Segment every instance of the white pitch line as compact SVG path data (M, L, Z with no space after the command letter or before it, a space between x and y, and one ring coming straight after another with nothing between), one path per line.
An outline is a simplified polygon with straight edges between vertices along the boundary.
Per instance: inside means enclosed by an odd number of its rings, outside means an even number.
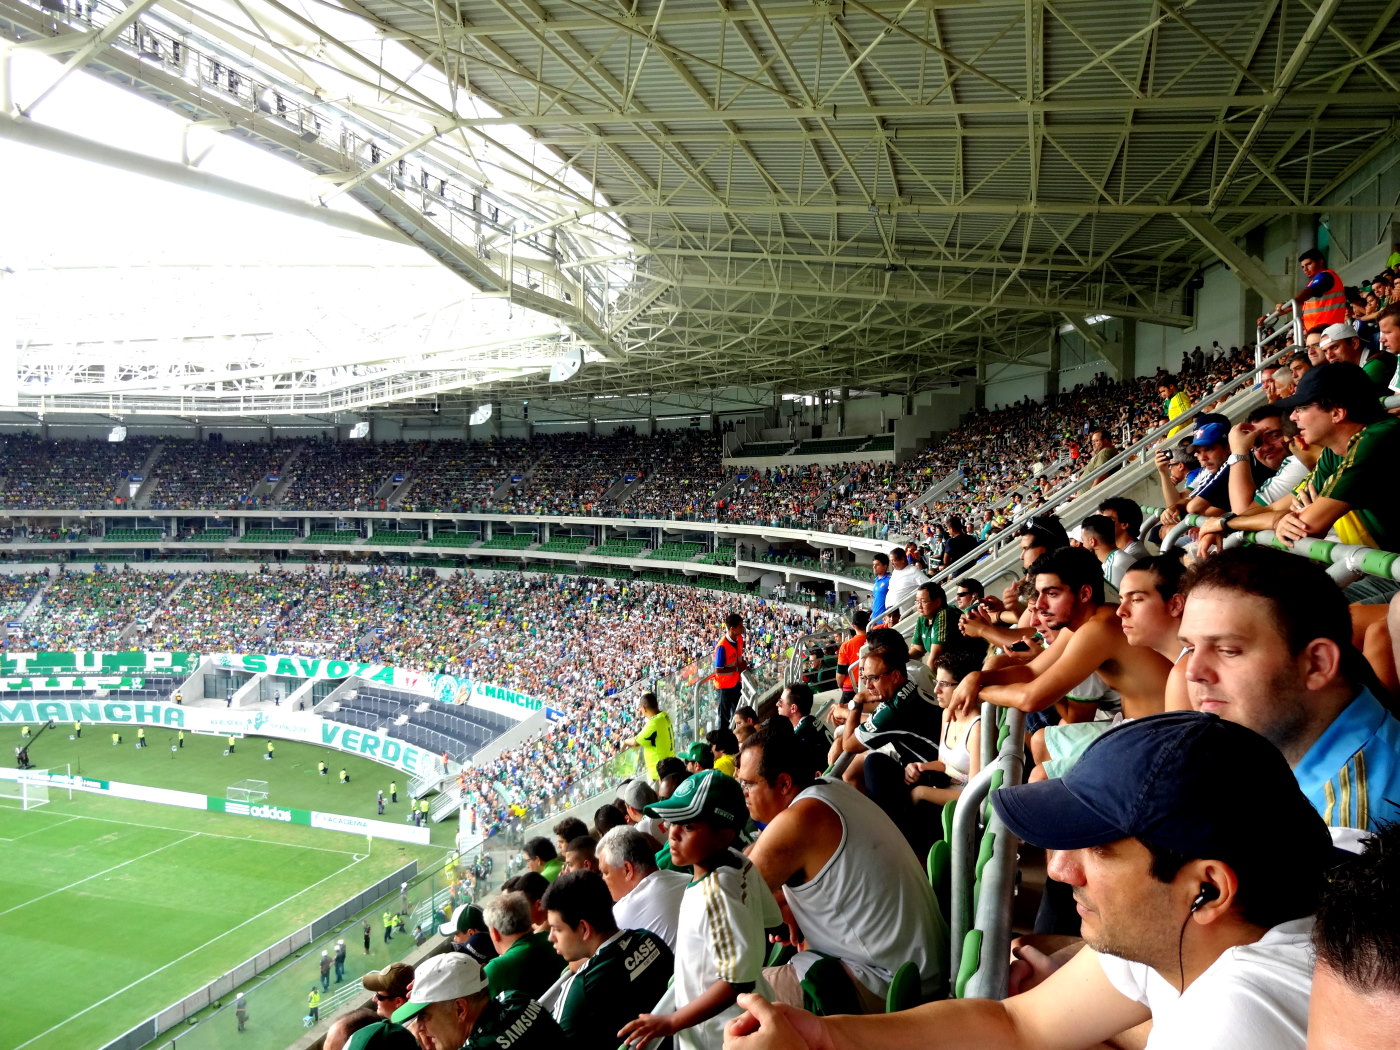
M132 982L102 999L77 1012L55 1025L13 1048L13 1050L22 1050L72 1021L116 998L165 970L181 962L219 940L283 906L361 862L353 861L310 886L306 887L222 933L203 942L195 948ZM195 835L204 834L196 831Z
M199 832L193 832L180 839L166 844L141 855L111 866L96 873L1 911L0 917L60 893L144 859L197 836Z
M6 838L0 837L0 841L7 842L15 842L26 837L57 827L77 819L77 816L70 816L54 824L46 825L10 838Z
M271 840L239 835L233 835L204 831L198 831L194 833L211 837L241 841L253 841L272 846L283 846L298 849L305 849L339 854L343 856L358 856L352 851ZM100 822L169 831L188 831L188 828L177 828L140 822L105 818L84 814L76 814L73 819L91 820Z

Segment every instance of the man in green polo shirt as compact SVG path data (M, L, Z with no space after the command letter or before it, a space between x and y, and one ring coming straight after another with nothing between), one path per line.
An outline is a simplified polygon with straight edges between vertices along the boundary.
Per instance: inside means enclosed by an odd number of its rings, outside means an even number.
M498 996L505 992L518 991L534 999L542 996L559 977L565 964L551 944L547 933L534 933L530 921L530 903L525 894L517 892L502 892L486 902L482 910L489 935L498 955L484 966L492 996Z
M434 956L417 967L409 1001L393 1013L393 1022L405 1026L421 1045L454 1050L502 1050L556 1050L565 1045L562 1032L552 1016L540 1004L519 993L508 994L499 1001L494 1000L481 964L463 953L446 953Z
M527 841L523 848L526 859L526 866L529 871L538 872L548 881L552 882L563 869L563 860L558 856L554 846L546 837L536 837Z
M564 961L580 964L557 999L553 1012L569 1046L581 1050L615 1050L619 1043L617 1031L642 1014L651 1012L666 990L674 969L673 954L662 939L647 930L619 930L615 921L611 894L601 875L593 871L564 872L550 887L543 899L548 918L549 938Z
M939 584L929 581L919 585L915 593L915 607L918 614L910 640L909 659L917 659L931 668L949 639L951 619L947 606L945 591Z

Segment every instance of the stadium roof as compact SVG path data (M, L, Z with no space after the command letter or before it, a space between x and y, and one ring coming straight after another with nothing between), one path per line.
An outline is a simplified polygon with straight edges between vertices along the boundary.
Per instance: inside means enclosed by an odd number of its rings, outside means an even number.
M1222 256L1250 287L1275 295L1280 281L1234 245L1248 232L1280 216L1318 217L1338 185L1393 145L1400 92L1400 1L1344 6L1337 0L1061 0L878 0L600 3L595 0L374 0L179 4L141 0L122 11L96 3L98 35L86 31L77 0L0 0L0 20L38 47L283 156L322 176L326 199L344 194L483 293L564 322L526 369L463 372L429 390L395 389L385 400L460 388L462 397L630 394L768 384L795 391L904 382L927 387L1045 349L1051 329L1100 315L1187 325L1190 282L1202 262ZM577 346L587 355L578 377L551 387L541 369ZM4 117L5 135L81 154L41 127Z

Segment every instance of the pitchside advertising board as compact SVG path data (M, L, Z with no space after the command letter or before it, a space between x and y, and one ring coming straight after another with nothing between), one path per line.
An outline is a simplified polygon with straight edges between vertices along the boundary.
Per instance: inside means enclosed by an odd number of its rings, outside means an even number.
M195 793L128 784L38 770L26 771L0 769L0 778L98 794L105 794L131 799L281 823L293 824L418 844L430 844L430 829L345 815L310 811L267 803L251 803L201 795Z
M0 725L44 722L141 725L238 736L253 735L298 741L327 747L389 765L411 775L435 773L438 759L433 754L403 741L323 719L309 713L252 711L182 706L160 702L103 700L83 701L0 700Z

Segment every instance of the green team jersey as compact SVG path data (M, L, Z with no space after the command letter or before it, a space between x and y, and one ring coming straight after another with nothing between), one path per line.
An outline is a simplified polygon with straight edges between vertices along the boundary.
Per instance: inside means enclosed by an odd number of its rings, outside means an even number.
M1400 538L1400 492L1394 482L1394 473L1400 461L1400 420L1388 417L1363 428L1350 439L1343 455L1339 456L1329 448L1323 451L1312 474L1311 482L1320 497L1335 499L1350 504L1351 510L1335 522L1333 526L1342 542L1385 550L1395 550Z
M476 1022L468 1039L460 1050L556 1050L565 1045L560 1028L548 1011L537 1002L527 996L517 993L509 993L489 1002Z
M927 654L933 646L947 644L949 631L949 611L945 604L932 617L918 616L911 640L911 647L921 647Z
M1382 350L1376 353L1371 354L1361 367L1373 381L1383 388L1380 396L1385 396L1396 371L1397 358L1395 354Z
M651 1012L666 990L674 970L674 959L671 951L659 937L647 930L623 930L604 943L570 981L556 1010L556 1016L568 1046L580 1050L615 1050L619 1045L618 1030L641 1014Z
M912 680L906 682L889 701L880 704L870 721L859 727L856 732L857 738L863 743L871 736L883 732L903 731L915 734L935 742L939 741L942 711L934 699L928 696Z
M532 998L540 997L557 980L566 965L548 940L548 934L531 932L522 936L500 955L485 964L484 970L488 980L491 996L497 997L506 992L520 992Z

